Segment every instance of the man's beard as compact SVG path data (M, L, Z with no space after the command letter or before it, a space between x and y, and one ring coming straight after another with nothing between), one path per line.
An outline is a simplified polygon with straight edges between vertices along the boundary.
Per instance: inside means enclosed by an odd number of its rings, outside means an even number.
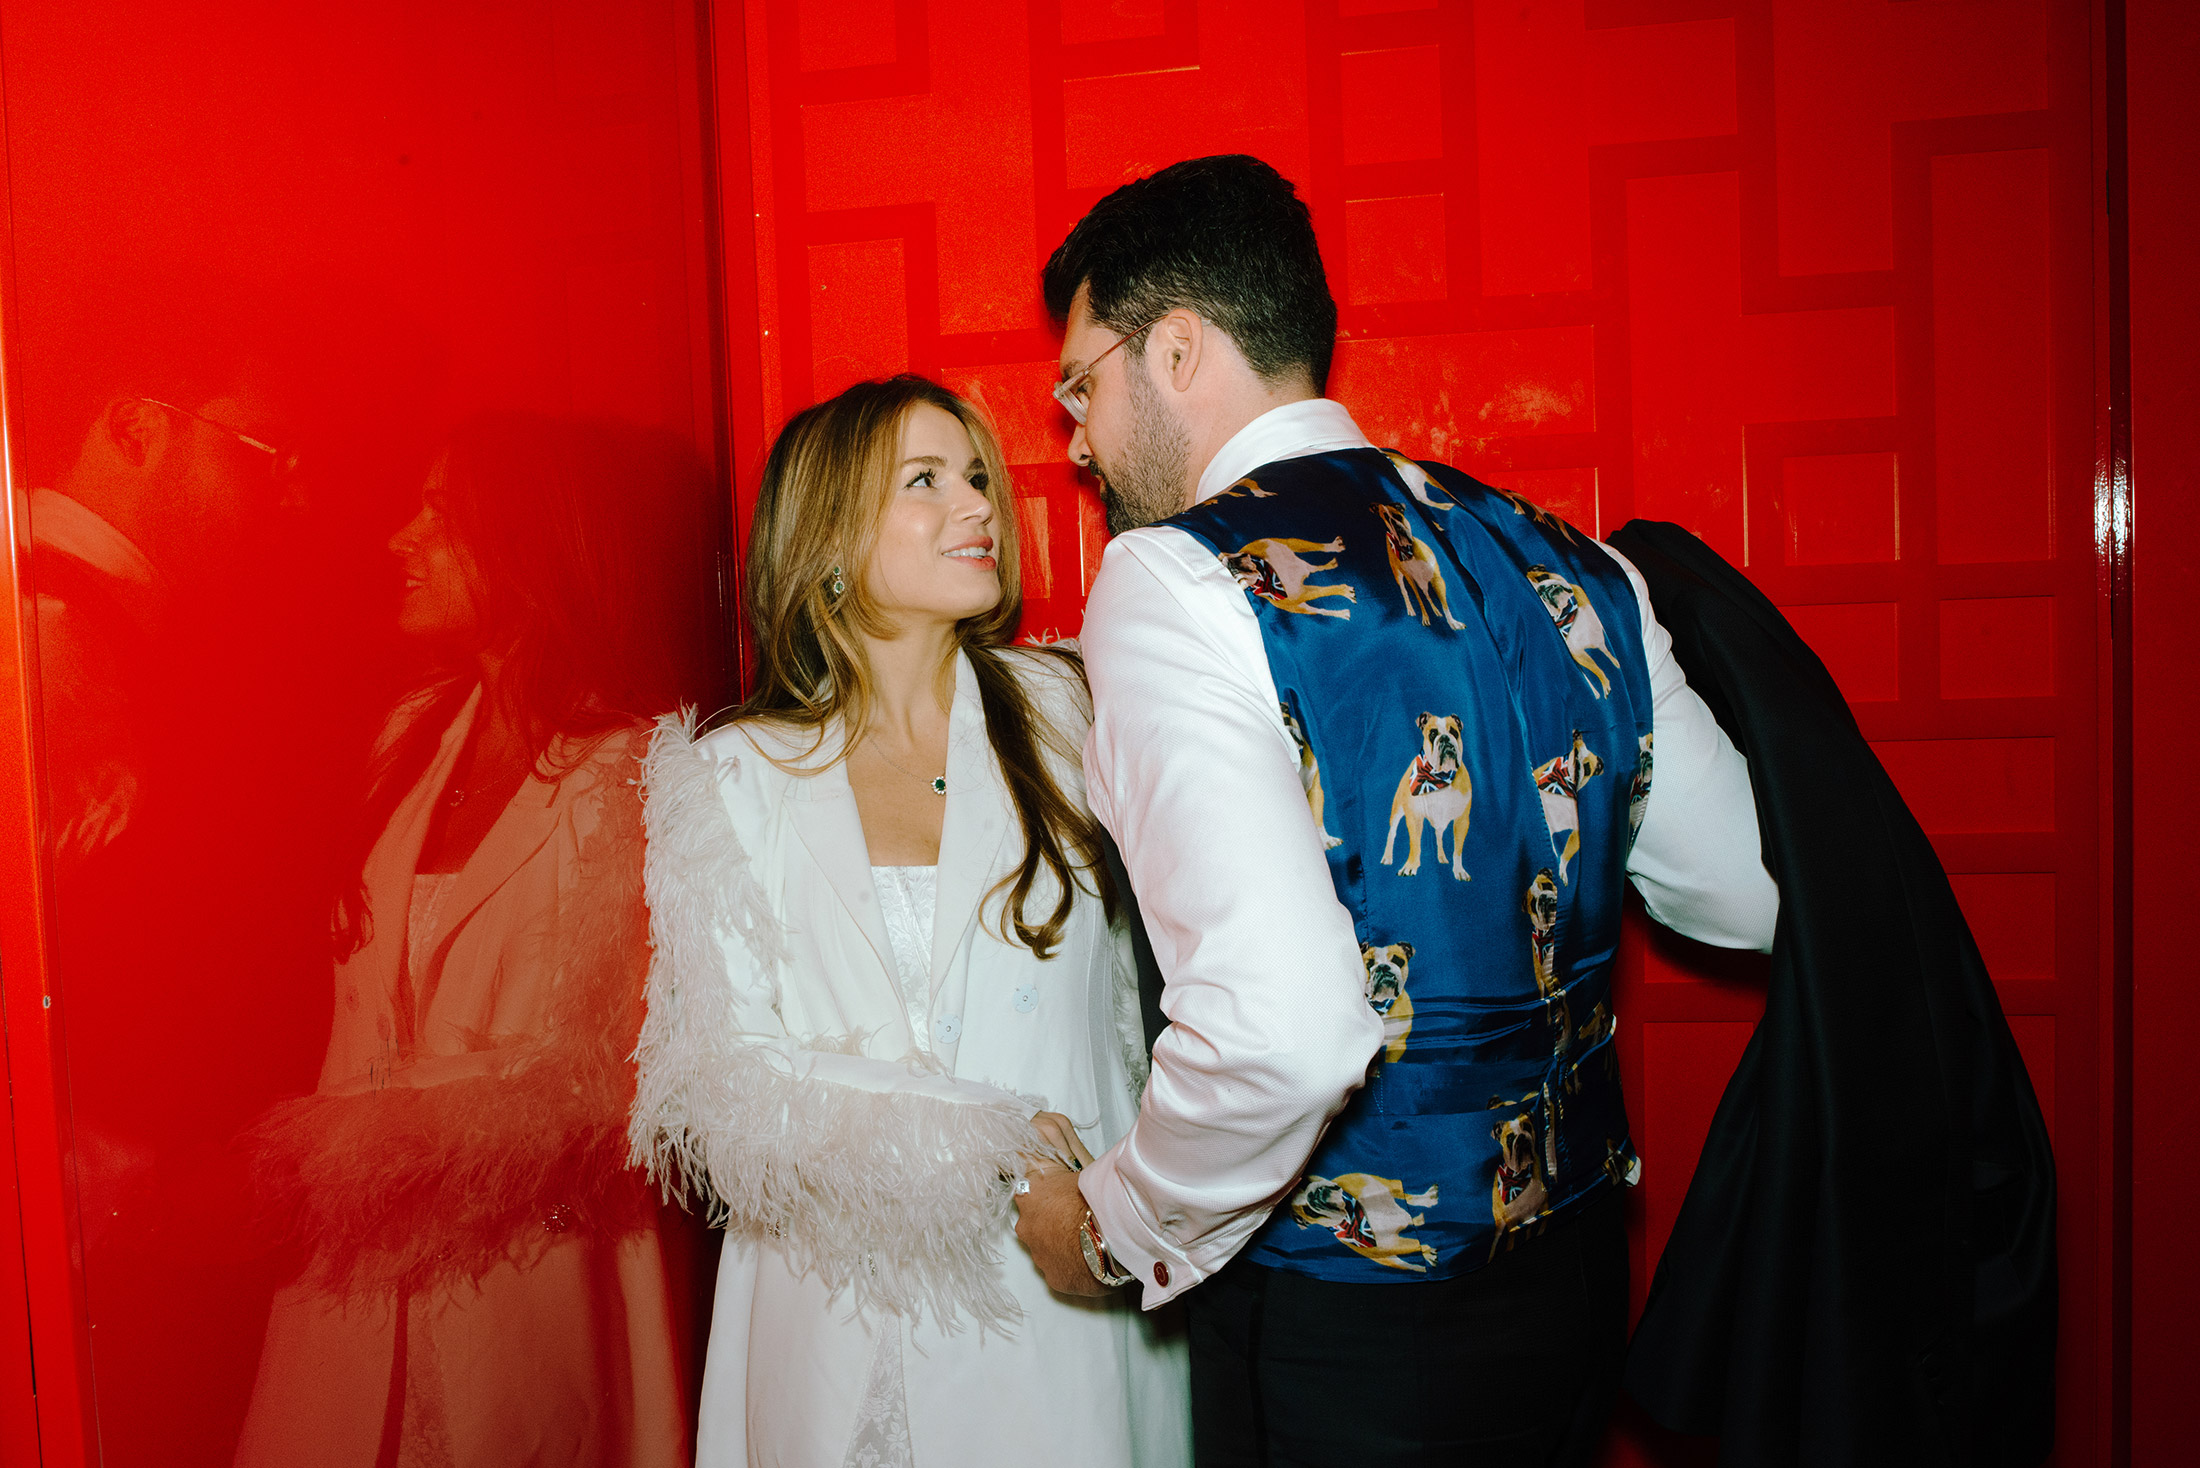
M1101 495L1111 536L1167 518L1184 509L1184 489L1191 448L1189 438L1144 373L1128 362L1132 411L1131 428L1120 457L1105 465L1095 456L1093 466L1101 478Z

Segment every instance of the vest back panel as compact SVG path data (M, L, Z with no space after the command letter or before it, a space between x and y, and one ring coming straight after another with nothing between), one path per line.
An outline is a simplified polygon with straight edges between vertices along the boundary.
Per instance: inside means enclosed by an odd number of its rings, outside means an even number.
M1364 448L1276 462L1170 521L1221 557L1250 598L1337 893L1359 931L1369 1004L1384 1018L1384 1041L1367 1083L1331 1126L1295 1188L1246 1250L1256 1263L1353 1283L1447 1277L1474 1269L1635 1169L1614 1054L1610 986L1630 844L1649 790L1652 704L1636 596L1616 562L1548 512L1449 468Z

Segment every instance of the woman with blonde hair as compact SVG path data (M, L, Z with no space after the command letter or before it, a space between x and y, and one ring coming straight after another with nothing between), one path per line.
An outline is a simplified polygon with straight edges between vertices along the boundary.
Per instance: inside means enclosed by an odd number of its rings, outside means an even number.
M1090 707L1074 652L1010 645L1020 608L1016 524L997 438L972 406L932 382L906 376L858 385L794 417L771 450L751 535L744 596L757 654L755 690L727 724L696 738L692 724L665 721L646 764L647 884L654 951L631 1139L638 1159L727 1230L706 1364L697 1458L703 1465L1180 1464L1190 1457L1183 1345L1120 1293L1078 1300L1052 1294L1011 1233L1014 1188L1029 1171L1079 1166L1129 1129L1146 1069L1132 965L1078 763Z

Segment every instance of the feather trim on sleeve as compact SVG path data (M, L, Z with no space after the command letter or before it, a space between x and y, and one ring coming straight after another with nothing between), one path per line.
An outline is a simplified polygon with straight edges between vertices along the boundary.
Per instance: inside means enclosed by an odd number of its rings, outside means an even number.
M254 1175L260 1228L311 1249L311 1286L346 1297L394 1288L415 1292L477 1282L501 1262L529 1268L543 1249L582 1233L613 1239L641 1230L653 1211L645 1186L621 1166L633 1079L627 1061L641 1018L643 920L641 812L623 745L606 743L593 771L576 771L560 790L575 843L572 865L549 912L492 914L518 939L506 951L553 956L541 967L522 962L513 981L550 986L547 1024L469 1054L400 1062L376 1089L299 1097L272 1106L239 1140Z
M783 934L739 838L721 792L722 762L696 746L691 715L662 719L645 763L646 881L653 949L646 1016L638 1050L639 1086L629 1134L632 1161L645 1166L669 1195L702 1200L713 1224L772 1235L797 1271L814 1272L830 1290L913 1319L927 1312L945 1328L966 1311L983 1326L1004 1328L1021 1314L1001 1282L997 1243L1012 1206L1003 1177L1020 1175L1037 1140L1024 1110L1012 1104L966 1104L926 1095L871 1090L808 1076L794 1047L743 1040L736 1010L771 1004L786 955Z

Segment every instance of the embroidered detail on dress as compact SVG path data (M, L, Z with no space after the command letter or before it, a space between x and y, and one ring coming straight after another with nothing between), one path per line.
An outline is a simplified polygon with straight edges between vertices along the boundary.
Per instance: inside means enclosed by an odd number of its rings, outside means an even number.
M842 1461L842 1468L913 1468L914 1458L907 1407L903 1362L903 1326L898 1316L885 1315L872 1317L877 1340L863 1397L859 1406L854 1431Z
M932 1053L935 1040L950 1053L960 1026L953 1027L954 1033L936 1030L931 1020L930 970L937 901L937 868L933 866L872 866L871 872L893 953L897 981L917 1052Z

